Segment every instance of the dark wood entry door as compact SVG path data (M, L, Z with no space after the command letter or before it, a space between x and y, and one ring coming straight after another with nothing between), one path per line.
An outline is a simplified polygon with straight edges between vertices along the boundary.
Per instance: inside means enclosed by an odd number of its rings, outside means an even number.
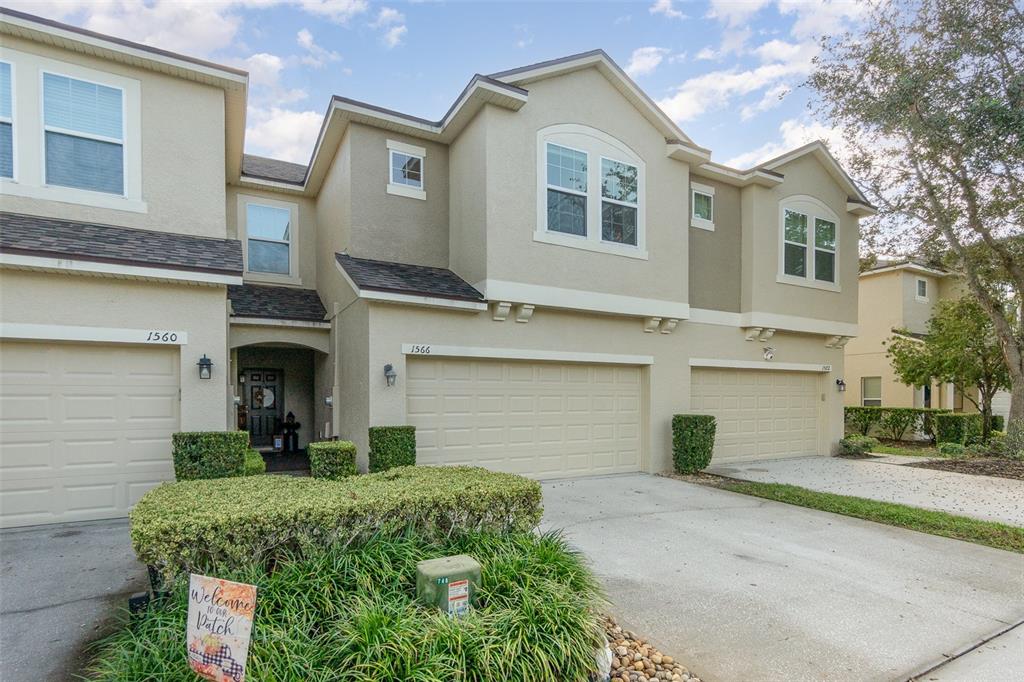
M248 428L253 446L258 447L272 446L273 435L279 431L283 415L283 377L280 369L247 369L243 371L248 411Z

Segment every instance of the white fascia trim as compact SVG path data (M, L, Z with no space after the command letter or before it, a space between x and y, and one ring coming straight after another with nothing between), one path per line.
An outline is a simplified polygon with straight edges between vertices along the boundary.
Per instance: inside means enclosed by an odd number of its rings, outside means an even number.
M858 324L771 313L754 312L740 314L740 327L758 327L797 332L854 337L858 336Z
M758 169L742 170L736 170L723 165L709 162L700 165L694 172L709 176L734 186L743 187L753 184L760 184L766 186L772 186L780 184L784 181L784 177Z
M828 364L798 363L783 363L764 361L754 361L708 358L692 358L688 361L690 367L767 370L827 373L832 371L832 365Z
M846 202L846 211L859 217L873 216L877 214L877 209L867 205L855 202Z
M427 154L427 150L422 147L413 145L390 139L386 139L386 144L387 148L402 153L423 158L425 158Z
M688 319L690 314L689 304L681 302L642 298L597 292L488 279L483 281L475 287L482 291L487 299L531 304L544 307L589 311L609 314L680 319Z
M953 273L911 263L905 263L901 264L882 267L865 271L858 276L865 277L873 275L904 270L915 273L926 274L938 278L948 277L953 275Z
M145 267L59 258L4 253L0 253L0 266L33 269L53 270L132 278L182 281L212 284L241 285L244 279L240 276L153 267Z
M102 208L107 209L144 214L148 212L148 206L145 201L129 199L122 195L115 195L102 192L85 190L54 185L37 185L23 184L5 177L0 183L1 194L49 201Z
M0 323L0 338L13 339L63 341L79 341L157 345L188 345L188 332L180 330L113 328L19 323Z
M279 191L296 193L300 194L304 192L304 185L300 185L275 181L249 176L243 174L239 179L239 186L254 186Z
M711 152L705 149L684 144L678 143L668 143L666 146L666 156L672 159L692 164L702 164L710 160Z
M580 352L543 350L440 345L418 343L416 344L403 344L402 353L407 355L522 360L570 362L602 364L651 365L655 362L653 356Z
M331 330L331 324L325 321L321 322L301 320L292 320L272 318L238 317L232 316L229 321L231 325L254 326L285 327L294 328L305 328Z
M419 306L446 308L473 312L486 311L489 305L485 302L476 302L388 292L364 289L359 287L335 258L335 265L354 293L360 298L371 301Z
M741 327L741 314L736 312L721 311L711 309L691 308L689 321L693 323L711 324L724 326Z
M422 200L426 200L427 196L425 190L408 186L390 183L386 187L387 193L392 195Z

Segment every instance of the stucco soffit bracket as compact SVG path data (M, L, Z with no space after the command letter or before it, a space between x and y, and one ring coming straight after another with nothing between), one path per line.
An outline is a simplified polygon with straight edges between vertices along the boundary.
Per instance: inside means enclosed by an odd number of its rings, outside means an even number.
M758 341L763 343L768 341L769 339L773 337L776 331L774 328L764 328L758 336Z
M660 333L665 334L670 334L674 331L678 324L679 320L675 318L669 318L662 321L659 328Z
M535 306L531 304L518 304L515 309L515 321L518 323L525 323L529 322L535 310Z
M652 333L658 330L662 319L661 317L645 317L644 320L644 333Z
M762 331L763 327L750 327L745 329L745 339L752 342L758 339Z
M506 321L512 306L511 302L501 301L496 301L492 307L492 319L496 321Z
M847 344L852 337L848 336L834 335L827 338L824 345L829 348L841 349Z

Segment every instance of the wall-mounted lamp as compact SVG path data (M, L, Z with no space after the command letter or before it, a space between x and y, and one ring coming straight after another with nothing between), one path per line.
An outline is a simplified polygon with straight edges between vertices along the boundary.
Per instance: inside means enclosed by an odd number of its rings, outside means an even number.
M329 408L333 407L333 397L329 395L325 396L324 400L325 406Z
M384 366L384 373L386 381L386 386L391 387L395 385L397 378L397 373L394 369L392 364L389 363Z
M836 381L837 390L841 393L846 391L846 382L841 378L837 378Z
M211 379L213 362L204 354L197 364L199 368L199 378L205 380Z
M763 356L766 361L770 361L774 358L775 348L768 346L770 347L765 347L763 352Z
M236 407L240 405L241 405L241 397L237 395L236 394L233 398L233 402Z

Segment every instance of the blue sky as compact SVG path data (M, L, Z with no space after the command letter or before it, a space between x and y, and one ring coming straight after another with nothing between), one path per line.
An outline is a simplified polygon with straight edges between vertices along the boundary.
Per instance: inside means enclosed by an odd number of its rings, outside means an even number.
M863 3L816 0L745 0L601 2L375 2L368 0L87 0L1 1L5 5L76 25L247 69L251 79L246 151L306 163L330 95L338 94L431 119L439 118L475 72L488 73L601 47L699 144L711 148L716 161L744 167L813 139L823 138L834 147L842 147L837 134L807 113L809 93L797 87L807 74L819 36L853 27L864 8Z

